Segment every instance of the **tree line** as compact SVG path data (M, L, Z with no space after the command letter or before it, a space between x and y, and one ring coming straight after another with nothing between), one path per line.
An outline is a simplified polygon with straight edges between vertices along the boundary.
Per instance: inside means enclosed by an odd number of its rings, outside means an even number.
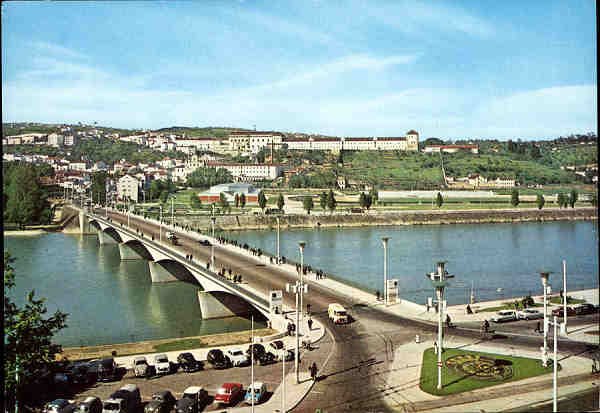
M40 176L46 176L47 169L30 163L18 162L3 163L3 200L4 214L3 218L5 222L15 223L22 227L29 224L48 224L52 222L53 212L50 204L48 200L48 194L45 188L41 185Z

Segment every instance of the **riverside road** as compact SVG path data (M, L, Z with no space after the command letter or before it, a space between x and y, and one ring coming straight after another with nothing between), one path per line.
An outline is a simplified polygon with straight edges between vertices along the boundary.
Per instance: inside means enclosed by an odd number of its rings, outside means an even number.
M308 294L304 295L304 302L311 305L311 315L327 327L327 334L317 344L317 349L310 352L301 364L302 368L308 368L306 361L317 360L319 380L294 411L314 412L317 407L329 412L346 411L370 411L374 412L393 411L382 398L394 399L399 406L403 401L402 392L387 383L386 378L392 368L395 348L414 341L417 334L424 340L436 336L437 325L409 319L380 311L376 308L357 303L352 297L342 296L339 292L320 286L318 280L311 280ZM285 290L285 283L295 283L296 277L271 265L258 264L253 259L221 247L217 242L214 247L217 267L231 268L234 273L242 274L244 282L266 295L269 290ZM537 350L542 343L542 336L533 332L536 321L522 321L517 324L496 325L495 346L513 349L517 356L520 349ZM198 242L181 231L177 232L180 244L175 248L184 254L192 254L195 260L206 262L210 261L212 247L200 246ZM349 309L355 321L346 326L330 326L327 317L327 305L333 302L339 302ZM455 337L479 339L479 324L466 324L446 331L445 335L450 341ZM590 344L566 341L560 342L561 354L590 357ZM159 239L159 225L131 215L130 226L138 229L150 238ZM127 225L128 217L113 211L108 214L113 221ZM284 293L284 303L290 307L295 307L295 295ZM412 405L411 409L420 410L419 406ZM98 210L102 217L105 211ZM163 243L165 236L163 227Z

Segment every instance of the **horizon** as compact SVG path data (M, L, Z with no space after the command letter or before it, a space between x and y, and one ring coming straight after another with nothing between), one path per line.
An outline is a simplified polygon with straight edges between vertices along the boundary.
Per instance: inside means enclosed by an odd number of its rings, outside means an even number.
M309 4L294 1L280 5L263 2L216 3L162 2L6 2L2 4L2 75L3 123L85 124L129 130L193 127L201 123L239 125L234 128L281 131L334 136L402 136L414 128L422 140L433 137L445 140L550 140L573 134L597 133L596 8L594 1L526 3L514 1L491 4L440 1L425 4L411 1L366 3L355 1L333 4L316 0Z

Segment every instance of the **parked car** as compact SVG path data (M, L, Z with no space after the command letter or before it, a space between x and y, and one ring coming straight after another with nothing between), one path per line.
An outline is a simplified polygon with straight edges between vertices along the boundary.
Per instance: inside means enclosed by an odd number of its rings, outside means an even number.
M283 360L287 362L288 361L293 361L295 358L295 353L293 349L288 349L283 352L277 355L276 356L278 360Z
M279 359L282 359L285 354L284 344L282 340L275 340L269 344L270 351Z
M203 239L198 241L200 245L205 246L211 246L211 244L207 239Z
M69 400L63 399L55 399L55 400L46 404L43 409L43 413L66 413L67 406L71 405L72 404Z
M277 362L277 358L274 354L270 352L266 352L259 357L258 361L260 365L265 365L272 364Z
M192 353L188 352L180 353L177 358L177 362L184 372L194 372L203 369L203 365L202 361L195 359Z
M252 352L254 355L254 359L257 360L260 356L261 355L265 353L265 349L263 345L259 343L254 343L249 345L248 349L246 351L247 357L251 357Z
M250 361L249 359L240 348L234 348L232 349L227 350L226 355L231 361L233 365L237 367L249 365Z
M136 356L133 361L133 365L134 373L136 377L148 377L151 375L150 372L151 370L149 365L146 359L146 357L142 356Z
M87 397L84 401L80 402L75 412L82 413L102 413L102 403L99 397Z
M208 352L207 357L207 362L217 369L221 369L231 367L231 360L225 356L221 350L217 349L213 349Z
M167 411L170 411L174 406L176 402L176 399L170 391L166 390L162 390L157 392L156 392L152 395L152 399L153 401L157 401L166 406L167 407Z
M208 394L206 390L199 386L191 386L186 389L183 394L182 398L176 403L175 408L176 413L197 413L201 406L208 404L210 400Z
M171 412L172 409L168 407L165 403L155 400L151 400L151 401L147 403L144 407L144 413L167 413Z
M221 404L226 404L232 406L236 404L243 396L243 388L242 384L238 383L228 383L223 384L217 391L214 401Z
M525 309L517 312L518 319L522 319L529 320L544 318L544 317L543 313L537 310L533 309Z
M265 397L267 392L266 385L262 382L254 382L248 386L245 396L244 402L248 404L252 404L252 398L254 398L254 403L257 404L262 402Z
M558 308L556 308L552 310L552 314L553 316L562 317L564 316L564 308L562 307ZM572 316L576 315L576 310L574 307L568 306L567 309L567 316Z
M591 314L596 312L598 311L594 305L589 303L585 303L575 306L574 308L577 315Z
M141 397L139 389L136 384L126 384L110 395L109 399L103 401L103 413L131 413L136 412L141 404Z
M86 385L93 383L96 379L96 375L92 372L88 363L84 362L78 362L80 363L75 363L70 366L67 372L69 379L70 383L77 385L79 384Z
M490 318L490 320L497 323L517 320L517 314L515 310L500 310L502 311L498 311L495 315Z
M157 375L158 374L169 374L171 369L170 364L170 363L166 354L157 354L154 358L154 363Z
M97 380L105 382L115 380L117 376L117 367L116 363L112 357L101 359L97 365Z

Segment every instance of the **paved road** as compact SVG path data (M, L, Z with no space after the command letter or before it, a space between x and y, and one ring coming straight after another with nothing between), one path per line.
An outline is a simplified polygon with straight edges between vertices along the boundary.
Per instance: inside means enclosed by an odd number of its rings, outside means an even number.
M330 413L346 411L394 411L381 399L383 395L390 396L400 405L403 401L401 391L387 386L386 381L395 347L413 340L416 333L425 338L433 335L437 327L431 324L410 320L395 315L383 313L373 308L355 304L350 297L340 297L335 291L311 285L310 291L305 297L305 303L310 303L314 317L327 324L327 305L332 302L340 302L348 308L356 320L349 325L329 328L328 334L319 343L319 349L308 353L306 361L318 360L320 379L295 411L313 412L320 407ZM275 289L285 289L285 283L297 281L294 277L271 266L262 265L243 255L220 248L216 245L215 252L218 267L227 267L243 275L244 280L257 290L265 292ZM495 346L510 348L516 351L521 348L536 349L541 345L542 337L533 333L533 327L529 327L529 322L504 323L495 327L498 333L493 340ZM212 247L202 247L194 240L180 233L181 249L184 254L191 253L202 261L209 261ZM586 356L590 350L589 344L566 342L561 344L561 352ZM139 227L145 235L159 237L157 226L132 216L130 225ZM475 339L479 338L479 324L474 328L465 328L450 329L446 334L450 338L455 335ZM292 308L296 304L292 294L284 294L284 303ZM108 213L115 222L127 222L127 217L119 214ZM275 383L282 374L274 370L270 376ZM282 368L277 363L272 370ZM230 377L230 369L223 376ZM217 384L220 376L214 375ZM307 369L308 363L301 363ZM242 382L250 382L246 377Z

